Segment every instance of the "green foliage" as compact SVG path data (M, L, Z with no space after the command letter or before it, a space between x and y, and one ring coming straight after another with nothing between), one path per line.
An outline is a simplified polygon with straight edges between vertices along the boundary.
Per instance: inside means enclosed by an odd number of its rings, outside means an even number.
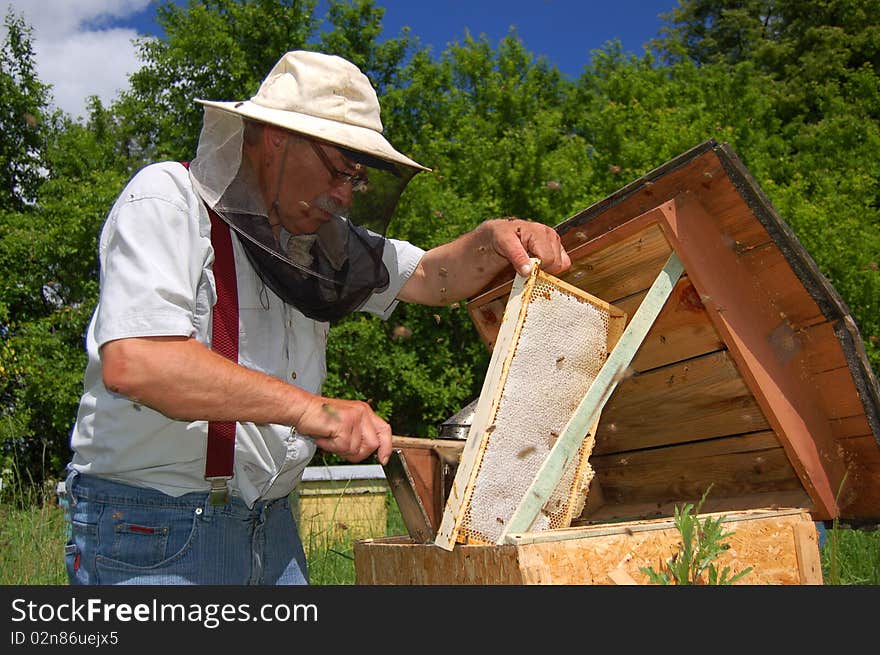
M834 521L832 529L826 531L826 542L822 550L822 570L825 584L834 585L880 585L880 530L875 526L871 529L853 529Z
M44 165L43 153L48 110L49 88L37 78L34 54L31 42L31 29L22 18L16 16L10 8L4 20L5 37L0 50L0 96L4 100L0 104L0 210L20 210L33 202L42 178L40 170Z
M387 420L398 434L425 436L436 436L439 424L478 395L483 380L474 373L488 364L488 352L478 340L463 305L444 308L400 306L390 321L383 322L369 316L357 315L346 318L331 330L328 348L328 376L323 392L332 396L361 399L370 402L379 415Z
M0 329L3 335L0 360L0 462L6 468L15 457L21 470L37 480L58 475L69 458L68 437L82 388L82 377L85 365L84 334L98 295L97 239L104 217L126 176L109 168L90 170L91 163L106 160L88 128L74 125L54 137L47 150L52 163L56 152L61 155L57 168L67 174L43 181L37 205L18 212L0 212L0 267L5 273L0 280ZM70 155L71 146L77 146L77 155Z
M664 568L659 572L651 567L641 567L640 571L649 576L650 581L655 584L672 585L696 585L700 584L717 585L730 585L741 579L751 571L753 567L748 567L730 577L730 566L726 566L719 572L714 562L730 546L724 542L735 532L725 532L721 526L725 516L699 518L700 510L711 488L711 484L695 507L691 502L674 508L674 523L680 534L681 540L678 551L666 562Z
M165 31L165 39L142 38L137 41L139 55L145 65L130 77L131 85L116 108L126 126L127 138L143 159L192 159L201 125L202 109L193 99L234 100L249 98L255 94L262 80L284 51L304 47L316 27L315 0L190 0L185 7L166 0L157 7L157 21Z

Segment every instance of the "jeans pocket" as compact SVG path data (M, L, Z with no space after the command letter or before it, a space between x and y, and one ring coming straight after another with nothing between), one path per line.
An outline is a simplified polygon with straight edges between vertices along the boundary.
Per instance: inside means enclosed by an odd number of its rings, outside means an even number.
M169 525L155 525L148 523L138 523L120 522L114 524L114 535L111 550L111 557L116 560L124 562L136 563L141 566L151 566L167 558L166 550L170 529Z
M119 570L126 569L152 570L169 564L183 557L190 549L195 538L199 518L197 512L189 508L156 508L127 507L105 509L100 530L102 537L97 558L101 566Z

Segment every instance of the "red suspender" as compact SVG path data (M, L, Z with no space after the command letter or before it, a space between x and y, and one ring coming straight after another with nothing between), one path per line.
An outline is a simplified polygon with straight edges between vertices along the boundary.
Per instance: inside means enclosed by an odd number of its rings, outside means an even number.
M213 266L217 295L217 300L213 311L212 334L212 350L237 363L238 359L239 329L237 284L230 231L228 225L218 217L213 210L209 210L211 221L211 239L215 254L215 260ZM233 470L235 431L236 425L235 421L209 421L206 478L219 477L232 478Z
M238 303L237 283L230 228L212 209L208 208L211 225L211 240L215 256L213 267L217 297L213 311L212 330L212 350L237 363L239 338ZM236 423L232 421L209 421L208 431L205 478L211 482L211 504L226 504L228 497L227 481L233 476L234 450ZM182 165L188 168L188 162Z

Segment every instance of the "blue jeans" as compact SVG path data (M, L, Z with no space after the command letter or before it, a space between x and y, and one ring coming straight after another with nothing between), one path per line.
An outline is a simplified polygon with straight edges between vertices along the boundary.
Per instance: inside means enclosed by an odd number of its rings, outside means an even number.
M225 506L213 506L208 503L208 493L197 492L173 497L156 490L147 489L71 472L65 482L66 494L62 500L68 519L68 539L64 554L70 584L116 585L123 584L146 585L281 585L308 584L306 559L288 499L257 502L251 510L240 498L232 496Z

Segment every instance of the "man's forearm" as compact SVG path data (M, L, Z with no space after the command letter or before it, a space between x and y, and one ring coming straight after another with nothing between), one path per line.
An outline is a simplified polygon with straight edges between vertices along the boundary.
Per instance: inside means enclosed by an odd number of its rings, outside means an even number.
M147 337L117 340L105 344L101 351L105 383L110 390L150 407L176 420L232 420L289 425L296 424L306 402L315 396L301 389L270 376L238 365L219 355L193 339L181 337Z
M482 225L450 242L434 248L425 254L413 276L398 296L404 301L430 305L441 306L467 298L481 290L489 281L511 263L495 251L487 229Z
M542 224L523 220L506 218L486 221L473 230L446 244L433 248L425 254L416 270L398 294L400 300L429 305L444 305L473 296L505 268L512 265L521 275L528 275L531 256L540 258L544 269L551 273L561 272L569 268L571 263L555 230Z

